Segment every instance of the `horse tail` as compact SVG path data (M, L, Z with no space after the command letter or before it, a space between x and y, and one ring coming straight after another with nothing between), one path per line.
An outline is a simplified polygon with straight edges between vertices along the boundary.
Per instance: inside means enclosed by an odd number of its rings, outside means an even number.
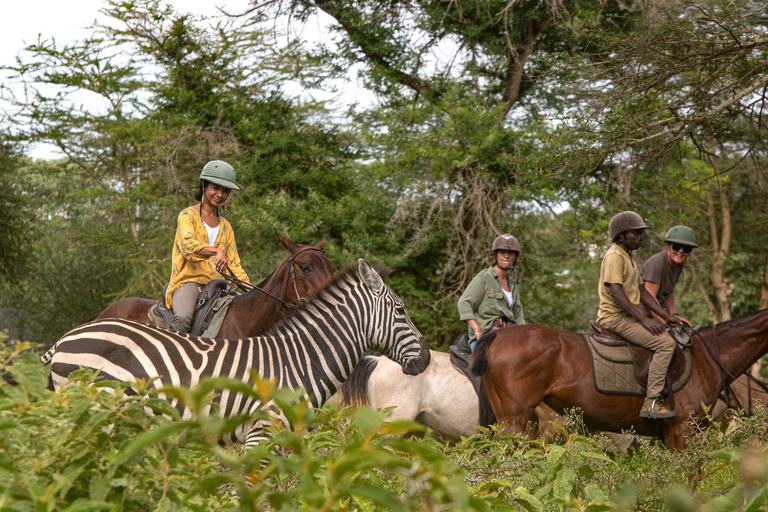
M486 353L488 348L495 338L497 333L497 330L492 330L481 336L477 341L471 356L470 364L472 373L477 376L483 375L488 370L488 363Z
M483 386L481 385L478 399L479 411L479 422L480 426L487 427L497 423L497 420L488 400Z
M370 405L368 398L368 382L372 373L377 366L380 358L375 356L364 356L354 368L348 379L344 383L341 388L341 406L347 406L351 405L357 407L367 406Z

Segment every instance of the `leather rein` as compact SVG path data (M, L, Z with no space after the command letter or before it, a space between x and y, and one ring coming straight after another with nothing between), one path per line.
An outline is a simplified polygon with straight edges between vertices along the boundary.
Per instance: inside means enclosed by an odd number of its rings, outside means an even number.
M282 299L261 288L248 283L237 278L228 265L225 272L218 271L224 278L232 282L242 289L246 291L256 290L272 298L288 308L292 305L284 300L287 294L288 280L286 280L283 288ZM316 247L305 247L291 254L288 260L289 274L289 279L294 289L296 295L299 302L309 300L301 296L296 283L296 279L293 262L296 257L303 252L313 250L323 252L322 250Z
M711 357L717 365L720 371L722 383L719 395L725 402L728 408L739 408L744 409L751 415L751 383L754 382L765 391L768 391L768 384L746 372L744 373L747 377L749 383L747 386L748 402L746 410L730 387L738 378L730 373L724 366L719 356L720 352L719 347L719 343L717 337L716 326L713 326L712 331L713 331L714 351L706 342L697 329L691 329L693 333L697 335ZM732 378L732 383L728 385L726 376Z

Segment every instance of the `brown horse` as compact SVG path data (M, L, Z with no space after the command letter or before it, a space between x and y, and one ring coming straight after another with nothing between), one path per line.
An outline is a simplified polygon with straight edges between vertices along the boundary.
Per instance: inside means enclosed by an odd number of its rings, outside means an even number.
M278 235L278 239L290 253L272 274L255 289L233 298L217 337L231 339L251 337L263 334L277 322L284 307L284 303L295 304L303 299L307 299L331 281L335 270L334 264L322 253L327 241L323 240L315 246L298 244ZM129 297L117 301L106 308L94 319L118 318L150 323L148 316L149 309L157 304L157 300L144 298Z
M581 334L558 330L535 324L508 327L491 332L481 337L473 355L472 370L481 377L491 406L499 422L506 422L508 430L513 433L523 432L537 405L543 402L559 413L571 408L579 408L588 428L618 432L632 428L639 434L661 437L668 448L683 448L690 429L688 418L703 422L706 415L701 404L710 407L715 403L722 388L744 372L768 350L768 309L703 330L692 337L693 372L686 386L674 395L674 409L679 417L671 420L649 420L638 417L643 398L599 393L594 386L589 353Z

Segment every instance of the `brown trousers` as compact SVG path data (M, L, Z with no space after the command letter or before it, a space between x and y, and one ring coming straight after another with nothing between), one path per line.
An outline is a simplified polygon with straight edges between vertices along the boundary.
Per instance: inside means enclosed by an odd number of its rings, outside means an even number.
M657 398L661 396L664 386L668 368L673 355L676 343L672 337L665 332L659 335L654 335L644 328L641 323L628 315L603 323L604 327L618 334L631 342L649 349L654 353L650 365L647 386L647 398Z

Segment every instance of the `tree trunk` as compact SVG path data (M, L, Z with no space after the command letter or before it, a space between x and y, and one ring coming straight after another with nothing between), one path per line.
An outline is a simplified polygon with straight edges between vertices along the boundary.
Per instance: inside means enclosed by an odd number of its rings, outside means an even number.
M760 301L757 309L764 309L768 308L768 252L766 255L766 260L764 265L763 282L762 284Z
M710 277L714 289L719 316L721 322L730 321L731 315L729 297L733 290L733 284L728 282L724 275L724 270L730 250L731 232L731 218L727 182L719 182L717 192L717 198L720 204L721 218L719 230L715 213L715 189L708 194L708 209L707 213L709 220L711 241L712 240L713 259Z

